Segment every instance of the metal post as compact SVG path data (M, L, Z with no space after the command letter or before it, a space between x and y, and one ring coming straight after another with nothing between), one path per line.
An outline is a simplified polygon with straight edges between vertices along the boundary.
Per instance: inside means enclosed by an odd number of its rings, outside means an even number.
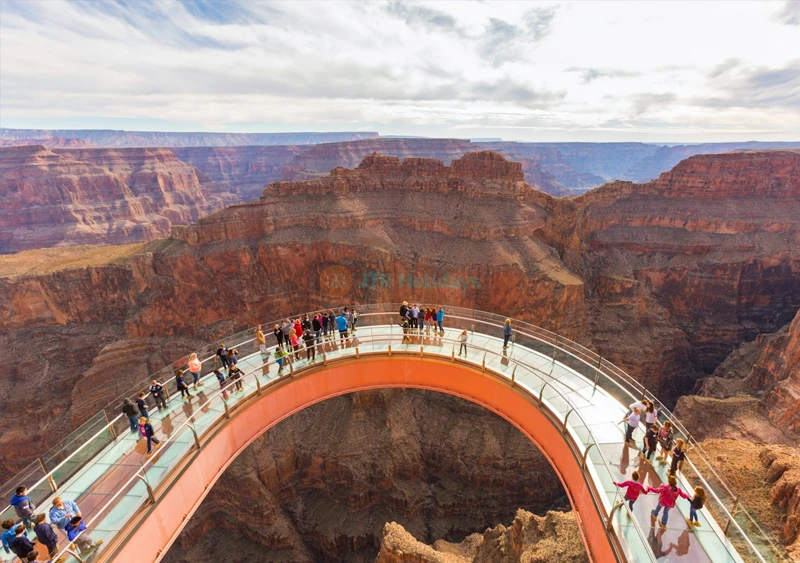
M512 372L511 382L512 388L515 384L515 373L517 368L519 364L515 364L515 366Z
M541 389L540 391L539 398L539 402L541 405L544 390L549 383L550 382L544 382L544 384Z
M52 475L47 475L47 480L51 488L52 492L57 492L57 485Z
M389 344L388 347L388 355L390 356L392 355L391 344Z
M294 361L290 361L289 364L289 370L290 376L293 376L294 371L293 366Z
M567 423L569 416L569 415L576 409L572 408L566 413L562 426L562 433L566 434L567 430Z
M70 555L76 559L79 563L84 563L84 559L81 558L78 554L73 551L69 549L68 549L63 553Z
M358 360L359 356L359 348L360 347L356 346L355 351L355 356Z
M107 410L103 409L104 416L109 427L110 431L112 435L112 439L115 440L117 439L117 434L112 423L108 416Z
M227 402L223 397L223 401L225 412L225 417L228 419L230 419L230 410Z
M586 448L583 455L582 465L582 469L585 470L586 468L588 457L589 450L594 446L596 446L596 442L591 442Z
M724 536L728 536L729 529L735 517L737 510L738 512L739 501L738 497L735 497L730 515L728 519L724 528Z
M485 360L487 351L486 353L485 351L482 361L482 371L486 372L486 363Z
M613 516L614 514L624 503L620 501L615 504L609 514L606 525L608 531L612 530L613 524Z
M599 370L597 367L595 370L596 375L595 376L593 391L593 393L596 391L599 377Z
M142 474L138 474L137 477L144 482L145 486L147 490L149 500L153 505L156 502L153 490L149 482L146 478L146 476Z
M188 424L188 426L193 434L195 445L198 451L201 447L198 435L195 428L192 424Z
M256 382L257 388L257 394L260 395L262 394L262 387L259 379L257 374L254 371L254 377Z
M424 345L421 345L420 348L420 356L424 356Z
M323 361L323 365L327 365L327 356L324 350L323 349L322 357Z

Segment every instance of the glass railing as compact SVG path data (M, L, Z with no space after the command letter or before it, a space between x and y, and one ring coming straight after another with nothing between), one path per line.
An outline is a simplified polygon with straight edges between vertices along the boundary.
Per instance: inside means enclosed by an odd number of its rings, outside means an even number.
M140 464L123 462L122 446L129 431L127 418L118 414L123 397L133 397L154 378L172 387L174 367L185 367L186 356L139 383L73 433L5 487L11 490L20 483L34 482L28 493L39 505L56 491L66 497L89 485L103 469L127 472L123 485L112 491L92 494L92 508L89 522L92 535L102 539L114 537L149 499L149 492L161 485L173 464L195 447L195 435L200 436L238 404L258 390L265 370L275 372L273 357L264 364L251 365L257 353L252 329L222 339L228 346L239 349L240 365L246 366L245 392L223 397L212 377L200 393L200 403L188 410L173 396L170 405L180 405L180 411L161 420L161 431L169 436L162 446L159 455ZM581 392L594 394L599 390L625 405L648 394L638 382L591 351L556 334L524 322L513 321L515 335L510 353L498 353L499 345L483 346L470 343L470 362L484 364L493 373L504 374L536 397L557 420L567 417L566 431L576 446L575 454L587 460L586 468L599 492L595 501L607 515L624 499L612 482L612 461L602 454L602 445L595 440L591 423L583 418ZM703 531L714 534L733 561L783 561L783 551L738 502L730 487L700 455L700 464L692 463L697 453L692 449L683 478L685 487L690 482L703 483L709 493L709 510L720 524ZM360 305L358 327L359 346L330 349L324 354L331 359L354 354L356 348L362 353L385 353L389 346L396 346L402 330L396 325L398 305ZM473 340L487 334L502 334L503 317L486 312L448 307L444 327L469 330ZM628 509L624 504L609 523L627 552L627 560L640 560L645 552L652 557L651 540L634 521L620 518ZM458 344L449 331L446 338L416 336L427 355L454 355ZM216 342L197 353L203 361L203 378L217 366ZM661 419L669 419L690 444L697 444L659 401ZM517 356L520 349L537 353L533 363L522 362ZM301 361L287 366L285 373L301 371L308 366ZM275 343L270 330L275 321L263 324L268 342ZM583 377L572 381L563 368ZM13 518L10 506L3 514ZM426 347L425 340L437 342Z

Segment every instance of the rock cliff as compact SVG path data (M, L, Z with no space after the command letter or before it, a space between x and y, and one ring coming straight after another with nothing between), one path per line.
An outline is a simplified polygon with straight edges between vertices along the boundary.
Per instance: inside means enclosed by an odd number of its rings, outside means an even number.
M417 390L383 390L346 395L332 399L299 412L270 430L238 457L211 491L164 560L169 563L227 560L233 551L243 560L282 561L373 561L379 549L382 531L387 522L396 521L427 543L439 538L459 542L467 535L501 521L510 522L519 506L535 512L568 505L559 481L540 452L510 424L481 407L447 395ZM523 513L511 526L530 543L554 530L560 540L567 530L574 550L586 554L573 515L552 513L546 519Z
M173 153L165 149L102 150L98 149L61 149L55 152L38 145L0 148L0 197L4 201L0 213L0 253L66 244L119 243L151 239L166 235L173 223L187 223L232 202L233 196L224 193L211 196L201 185L201 179L195 169L178 160Z

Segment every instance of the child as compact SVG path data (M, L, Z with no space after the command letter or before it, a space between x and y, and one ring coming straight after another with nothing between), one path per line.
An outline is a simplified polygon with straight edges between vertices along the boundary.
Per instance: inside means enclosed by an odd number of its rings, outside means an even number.
M140 392L136 400L136 404L140 414L142 417L149 418L148 406L145 398L147 393L143 392Z
M214 369L213 372L220 386L222 393L223 398L227 398L227 392L225 389L225 377L218 369Z
M662 508L664 508L664 513L662 517L660 527L666 530L669 510L674 507L676 501L679 496L689 500L689 496L681 489L677 486L677 482L674 475L670 475L668 479L668 483L662 485L656 489L651 487L647 489L647 493L653 492L659 494L659 499L655 509L651 513L651 522L654 524Z
M166 397L166 393L164 388L162 384L156 380L152 380L151 385L149 389L151 395L156 403L156 407L160 410L162 408L167 409Z
M672 453L672 457L670 469L669 471L670 475L675 475L678 470L682 470L683 463L686 458L686 451L684 441L681 439L676 439L676 446Z
M35 510L35 505L27 495L27 487L21 486L16 489L16 493L11 499L9 504L15 509L16 514L22 521L26 528L30 528L34 526Z
M659 430L657 424L651 424L649 427L645 435L643 449L640 456L646 463L650 464L652 455L656 449L658 441L658 434Z
M25 525L19 524L15 529L15 536L11 541L9 546L11 551L17 555L22 561L25 561L29 553L35 550L33 543L25 536L26 529Z
M34 528L35 533L39 542L47 548L51 558L54 557L57 552L57 547L58 539L51 525L46 522L46 516L43 512L36 516L36 524Z
M31 552L30 552L27 557L25 561L28 563L40 563L38 559L38 554L35 550ZM61 563L62 560L63 562L63 558L62 557L57 563Z
M410 323L408 317L404 316L402 319L401 323L403 334L402 344L411 344L411 339L409 335Z
M463 330L459 337L460 346L458 355L461 356L463 350L464 355L467 356L467 344L468 334L466 330Z
M621 483L613 482L617 487L626 488L625 497L629 504L631 511L635 502L641 493L646 493L646 489L639 481L639 474L637 470L632 473L632 480L625 481ZM628 518L630 518L630 514L628 512Z
M79 548L82 553L94 549L103 543L103 539L96 542L91 538L83 521L82 520L81 516L74 516L66 527L65 529L69 541L74 543Z
M703 508L706 497L705 489L701 486L697 486L694 491L694 495L690 502L690 508L689 517L686 522L692 527L700 527L701 525L697 517L697 511Z
M191 393L189 392L189 388L184 379L184 372L180 370L176 370L176 375L175 379L176 381L176 385L181 394L182 399L185 395L187 399L191 399L192 397Z
M638 407L634 407L632 412L627 418L620 421L620 423L627 421L627 424L625 438L625 443L631 443L633 440L633 431L639 426L640 420L640 410Z
M1 527L4 531L2 533L2 544L3 548L7 554L11 554L10 546L10 542L15 538L16 534L14 529L14 521L9 519L2 521Z
M297 333L295 329L290 329L289 339L292 351L293 359L299 359L299 339Z
M667 453L671 450L673 441L673 434L671 422L665 421L663 426L659 432L658 439L660 447L661 453L656 459L660 461L660 465L666 465L666 459Z
M243 390L243 384L241 380L242 372L235 364L230 366L228 379L234 382L235 387L235 391L238 392Z
M149 420L142 417L139 420L140 425L139 429L141 437L147 438L147 454L148 456L152 454L152 443L155 443L160 448L160 440L155 437L154 433L154 429L152 425L147 421Z
M277 347L274 353L275 358L279 368L277 372L279 376L282 374L283 366L285 359L287 355L285 351L280 347Z

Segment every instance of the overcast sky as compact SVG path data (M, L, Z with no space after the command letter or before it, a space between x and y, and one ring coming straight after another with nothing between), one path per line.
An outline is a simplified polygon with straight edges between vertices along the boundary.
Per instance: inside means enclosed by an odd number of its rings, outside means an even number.
M681 142L736 140L800 140L800 2L746 1L540 2L278 2L189 0L81 0L0 0L0 126L34 128L111 128L149 130L262 132L364 130L387 134L469 138L490 137L529 141L622 140Z

